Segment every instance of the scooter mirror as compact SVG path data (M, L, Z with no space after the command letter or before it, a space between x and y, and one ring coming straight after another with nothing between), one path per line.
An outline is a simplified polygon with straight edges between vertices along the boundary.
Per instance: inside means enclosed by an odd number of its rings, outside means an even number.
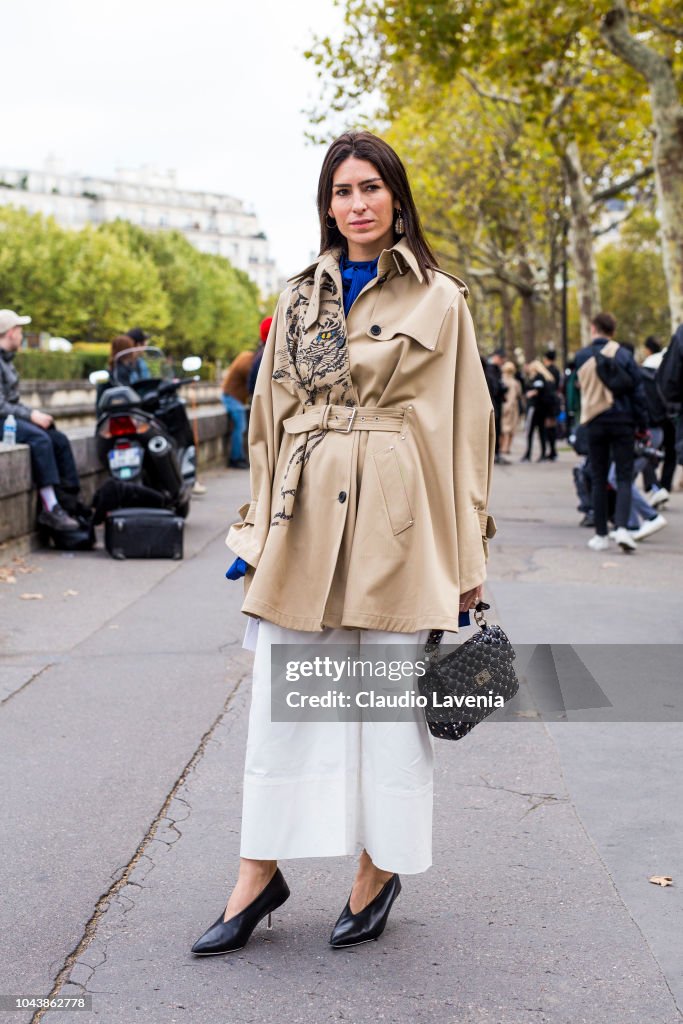
M188 356L182 360L182 368L185 373L193 373L199 370L202 365L202 361L201 357L195 356Z
M96 385L109 381L110 377L108 370L98 370L90 373L88 379L91 384Z

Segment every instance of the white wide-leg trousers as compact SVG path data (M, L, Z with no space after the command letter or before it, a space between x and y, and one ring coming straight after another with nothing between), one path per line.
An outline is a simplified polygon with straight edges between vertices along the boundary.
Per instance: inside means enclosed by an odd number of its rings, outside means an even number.
M261 620L258 624L244 776L241 857L266 860L351 855L365 848L378 869L408 874L426 871L432 863L432 823L434 742L420 708L412 709L410 721L273 722L271 714L271 644L304 644L316 647L337 644L356 646L402 644L414 651L413 657L420 657L429 630L409 634L367 630L326 629L318 633L295 631Z

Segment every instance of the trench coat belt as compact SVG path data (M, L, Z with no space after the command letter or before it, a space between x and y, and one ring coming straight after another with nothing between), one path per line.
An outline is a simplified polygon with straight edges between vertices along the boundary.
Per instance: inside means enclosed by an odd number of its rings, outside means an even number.
M379 430L389 432L397 432L403 429L407 408L386 408L353 406L319 405L305 412L288 418L283 421L285 433L294 434L320 429L331 430L346 434L352 430Z

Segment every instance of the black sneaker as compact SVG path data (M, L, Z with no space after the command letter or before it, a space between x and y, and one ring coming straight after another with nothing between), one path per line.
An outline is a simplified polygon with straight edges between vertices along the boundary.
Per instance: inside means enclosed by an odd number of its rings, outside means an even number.
M80 524L65 511L60 504L56 504L50 512L44 509L40 512L38 519L39 523L53 530L72 531L80 529Z
M250 464L246 460L242 459L236 460L231 459L229 462L229 468L248 469Z

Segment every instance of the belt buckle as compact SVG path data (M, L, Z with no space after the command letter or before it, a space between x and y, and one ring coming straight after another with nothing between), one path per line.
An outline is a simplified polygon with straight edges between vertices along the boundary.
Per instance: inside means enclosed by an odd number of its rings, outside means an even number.
M351 414L349 418L348 422L345 427L331 427L334 431L346 433L350 432L351 428L356 416L357 408L353 407Z

